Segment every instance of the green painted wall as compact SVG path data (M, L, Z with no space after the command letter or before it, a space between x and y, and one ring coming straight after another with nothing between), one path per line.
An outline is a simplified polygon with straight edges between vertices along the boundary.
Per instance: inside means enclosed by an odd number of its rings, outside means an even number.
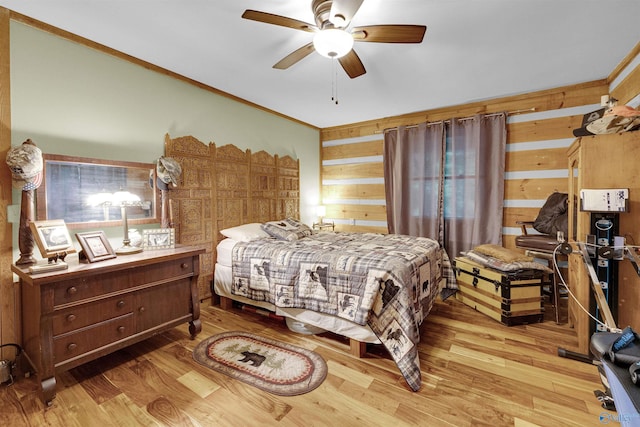
M213 142L218 146L233 144L242 149L265 150L273 154L289 155L300 160L301 184L301 219L309 224L314 220L319 188L319 130L252 107L110 55L12 20L10 28L12 135L12 145L17 146L30 137L44 152L105 159L152 162L163 154L165 133L173 137L191 135L206 143ZM17 248L17 226L14 226L14 248ZM14 203L19 204L19 192L14 191Z

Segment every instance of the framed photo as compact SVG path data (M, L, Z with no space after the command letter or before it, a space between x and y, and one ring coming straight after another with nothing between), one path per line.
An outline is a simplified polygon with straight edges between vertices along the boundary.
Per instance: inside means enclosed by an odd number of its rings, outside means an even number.
M175 229L171 228L161 228L159 229L143 229L143 238L142 245L144 249L158 249L175 248Z
M43 258L50 258L59 256L62 253L72 253L76 251L66 226L64 220L49 220L45 221L31 221L30 228Z
M90 232L76 233L76 237L81 246L85 258L91 263L105 260L115 258L116 254L103 231Z

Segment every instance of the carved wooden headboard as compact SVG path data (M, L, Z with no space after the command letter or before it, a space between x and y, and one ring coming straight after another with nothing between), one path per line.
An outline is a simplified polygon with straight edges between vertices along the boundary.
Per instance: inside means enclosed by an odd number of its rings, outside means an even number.
M211 286L216 256L216 246L223 237L219 230L247 223L272 221L288 217L299 218L300 195L299 170L299 161L289 156L281 157L262 151L253 154L248 149L244 151L233 145L218 147L213 143L206 144L191 136L172 138L167 134L165 138L165 156L175 159L183 168L179 186L169 190L177 243L204 247L207 252L200 257L200 275L198 283L199 296L201 300L212 296Z

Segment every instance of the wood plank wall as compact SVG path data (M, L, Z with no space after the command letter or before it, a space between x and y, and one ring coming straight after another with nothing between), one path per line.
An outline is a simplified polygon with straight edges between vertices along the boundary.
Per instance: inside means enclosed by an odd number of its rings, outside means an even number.
M580 127L583 115L599 108L601 96L609 93L621 103L637 107L640 102L640 68L639 43L607 79L525 94L370 121L323 129L321 133L322 199L327 209L326 220L335 220L337 230L387 232L382 157L384 129L398 126L449 119L453 117L467 117L479 113L509 112L520 111L520 113L509 115L508 124L503 231L503 245L514 249L516 235L521 232L515 221L533 219L549 194L555 191L567 192L568 188L567 148L574 140L573 129Z

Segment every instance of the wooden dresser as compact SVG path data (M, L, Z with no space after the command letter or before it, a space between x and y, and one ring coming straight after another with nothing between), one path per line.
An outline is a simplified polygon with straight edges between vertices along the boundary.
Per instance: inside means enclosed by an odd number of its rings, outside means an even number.
M62 372L120 349L187 322L192 340L201 330L197 282L199 271L199 256L205 250L192 247L178 247L174 249L153 250L90 264L71 260L68 269L44 274L29 274L28 269L12 266L12 270L19 276L22 300L23 347L33 362L40 384L42 401L50 406L56 391L55 373Z

